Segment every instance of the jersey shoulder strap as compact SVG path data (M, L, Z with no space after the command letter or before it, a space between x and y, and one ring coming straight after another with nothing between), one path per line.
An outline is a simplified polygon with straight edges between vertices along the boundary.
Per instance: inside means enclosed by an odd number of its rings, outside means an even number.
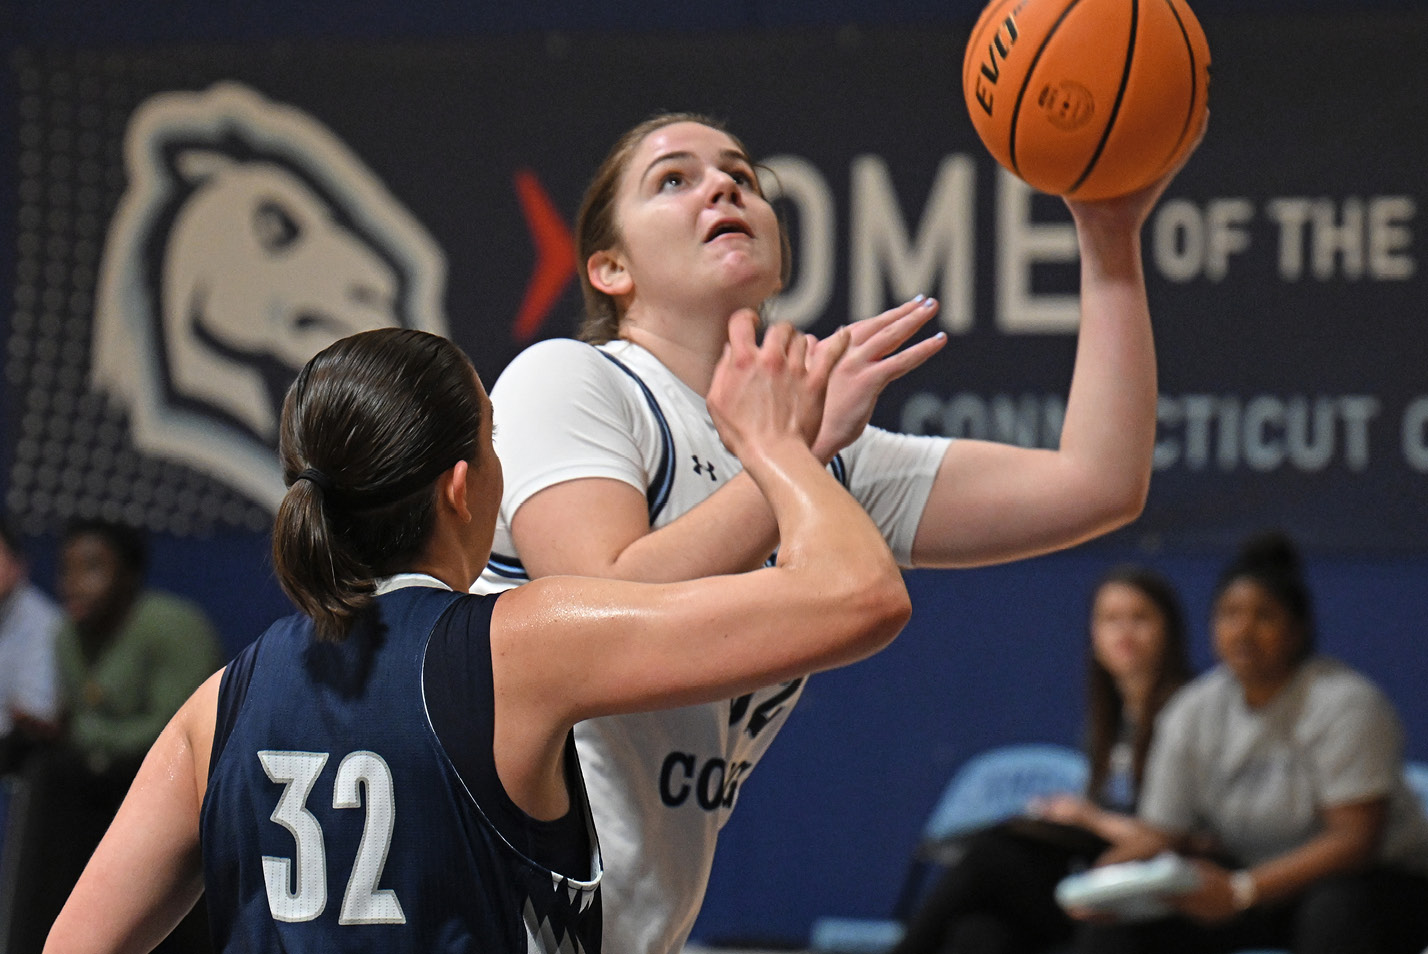
M672 432L661 406L646 382L626 364L607 352L597 348L596 351L632 380L640 390L656 422L661 442L659 462L646 490L648 518L652 526L668 502L673 483L675 451ZM487 567L490 572L505 579L527 583L530 578L519 557L493 552L489 557Z

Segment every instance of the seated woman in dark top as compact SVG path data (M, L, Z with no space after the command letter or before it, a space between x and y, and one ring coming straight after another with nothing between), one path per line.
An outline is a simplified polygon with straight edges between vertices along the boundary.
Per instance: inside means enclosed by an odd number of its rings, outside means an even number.
M1088 661L1088 749L1090 776L1085 797L1069 793L1029 806L1030 814L1073 828L1040 837L1016 823L997 826L972 836L963 857L943 874L908 924L905 936L893 954L1030 954L1070 940L1076 923L1055 902L1054 888L1064 876L1087 866L1124 831L1144 768L1153 722L1158 711L1190 674L1179 598L1167 580L1147 568L1128 565L1112 569L1094 588L1090 607Z

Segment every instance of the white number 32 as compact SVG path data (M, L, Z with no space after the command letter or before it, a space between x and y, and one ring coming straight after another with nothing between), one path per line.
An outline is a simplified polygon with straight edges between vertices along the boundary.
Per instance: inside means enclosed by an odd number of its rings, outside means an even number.
M328 753L277 751L261 751L257 754L269 779L285 786L270 819L290 831L296 844L295 858L264 856L262 860L271 914L276 921L299 922L317 919L327 904L327 869L323 833L317 819L305 805L329 757ZM345 756L338 768L333 791L333 808L363 808L363 789L366 796L366 816L359 847L343 897L339 923L345 925L406 923L401 906L393 890L377 888L388 854L395 818L395 800L391 770L383 758L372 751L356 751Z

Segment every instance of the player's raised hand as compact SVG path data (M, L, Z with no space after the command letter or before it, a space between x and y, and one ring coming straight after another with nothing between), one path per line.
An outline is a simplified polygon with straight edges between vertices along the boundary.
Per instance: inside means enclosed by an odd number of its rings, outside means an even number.
M825 462L857 438L868 424L880 394L889 383L921 365L946 344L946 336L940 333L911 345L906 344L939 311L936 299L919 297L875 316L852 323L829 337L813 344L809 353L815 357L834 344L836 336L846 331L848 342L830 377L821 426L812 451Z
M741 458L756 448L764 449L781 440L793 439L810 446L819 432L830 375L847 348L848 334L841 331L811 354L807 337L784 322L767 328L761 343L756 338L757 315L746 309L736 312L729 321L729 340L711 383L707 404L725 445Z

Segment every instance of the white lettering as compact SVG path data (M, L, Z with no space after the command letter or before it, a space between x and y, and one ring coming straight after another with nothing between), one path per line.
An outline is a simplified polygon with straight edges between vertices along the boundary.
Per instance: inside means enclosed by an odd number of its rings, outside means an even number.
M1369 275L1378 280L1408 280L1416 274L1416 259L1407 252L1413 241L1413 232L1407 223L1416 215L1416 201L1410 196L1379 196L1371 199L1369 206L1368 239L1368 259Z
M1180 283L1189 282L1201 274L1204 266L1205 244L1205 227L1197 207L1189 200L1175 199L1164 202L1155 213L1152 229L1151 253L1156 266L1161 275L1170 281Z
M857 320L883 311L885 282L896 300L905 300L919 293L934 293L940 302L939 320L948 333L965 333L972 327L974 303L975 163L966 155L948 155L941 163L914 241L910 243L887 165L880 155L857 156L852 165L852 192L849 296L850 320Z
M1405 461L1418 473L1428 473L1428 395L1419 395L1410 402L1405 410L1402 421L1402 445Z
M1223 280L1228 271L1230 256L1246 251L1250 245L1250 235L1246 226L1254 219L1254 206L1247 198L1218 198L1210 200L1207 207L1207 242L1205 260L1205 276L1215 282Z
M1208 201L1204 215L1193 202L1183 199L1166 201L1155 213L1151 234L1151 256L1161 274L1171 281L1184 283L1201 276L1218 283L1227 276L1231 256L1246 251L1250 245L1250 235L1246 227L1255 215L1252 203L1246 198L1218 198Z
M1282 464L1286 456L1282 436L1285 418L1284 402L1277 397L1261 394L1251 399L1245 407L1243 424L1244 460L1251 469L1262 472L1275 470ZM1278 433L1271 433L1271 427L1275 428Z
M1366 395L1326 397L1255 395L1243 401L1235 396L1188 395L1177 397L1162 395L1157 403L1158 434L1152 462L1157 472L1179 465L1190 471L1216 470L1229 473L1242 466L1261 473L1289 467L1300 472L1320 472L1337 458L1351 471L1363 472L1370 464L1370 426L1382 406L1378 398Z
M1286 441L1289 456L1299 471L1313 472L1325 469L1332 459L1335 447L1335 424L1338 410L1337 403L1333 398L1319 397L1313 401L1312 423L1308 398L1297 396L1287 401L1286 424Z
M1362 277L1364 268L1364 211L1362 199L1348 198L1343 201L1342 216L1336 216L1332 200L1322 200L1314 203L1312 224L1313 244L1312 270L1316 279L1327 282L1336 276L1336 261L1342 260L1342 277L1355 280Z
M1033 191L1027 184L1004 170L999 170L997 212L998 221L997 300L996 323L1001 331L1011 334L1047 333L1075 333L1079 325L1079 300L1075 294L1033 294L1032 289L1032 268L1038 263L1069 263L1077 261L1078 247L1074 226L1069 223L1031 223Z
M1381 402L1376 397L1361 395L1355 396L1351 395L1340 398L1340 407L1345 426L1345 456L1348 467L1353 471L1362 472L1368 468L1370 455L1369 424L1380 412Z
M1380 398L1370 395L1211 395L1205 394L1161 395L1157 402L1157 435L1153 457L1154 471L1233 472L1242 469L1263 473L1287 470L1315 474L1334 464L1359 474L1370 466L1372 425L1383 407ZM903 403L899 428L902 432L988 440L1028 447L1058 447L1066 409L1065 398L1056 394L985 395L963 392L945 396L920 391ZM1402 421L1404 456L1416 470L1428 472L1428 394L1411 402Z
M1357 280L1365 277L1385 281L1403 281L1416 275L1416 260L1410 252L1414 234L1409 224L1416 214L1416 202L1411 196L1393 196L1331 198L1280 197L1266 202L1266 213L1279 227L1279 276L1286 282L1300 281L1307 271L1320 282L1338 279Z
M1289 282L1298 281L1302 276L1304 268L1305 231L1310 218L1310 199L1290 197L1271 199L1266 205L1267 215L1279 225L1279 273L1282 280Z
M766 193L771 201L784 199L797 216L799 240L796 245L797 259L792 273L796 283L784 289L771 305L772 314L801 328L806 328L822 317L833 291L835 280L836 227L833 195L825 179L810 161L797 156L777 156L763 163L772 173L765 182Z
M899 429L904 433L937 435L993 441L1027 447L1056 448L1059 444L1065 413L1065 399L1058 395L1020 395L999 394L988 397L964 392L944 397L931 393L923 392L912 395L903 405Z

